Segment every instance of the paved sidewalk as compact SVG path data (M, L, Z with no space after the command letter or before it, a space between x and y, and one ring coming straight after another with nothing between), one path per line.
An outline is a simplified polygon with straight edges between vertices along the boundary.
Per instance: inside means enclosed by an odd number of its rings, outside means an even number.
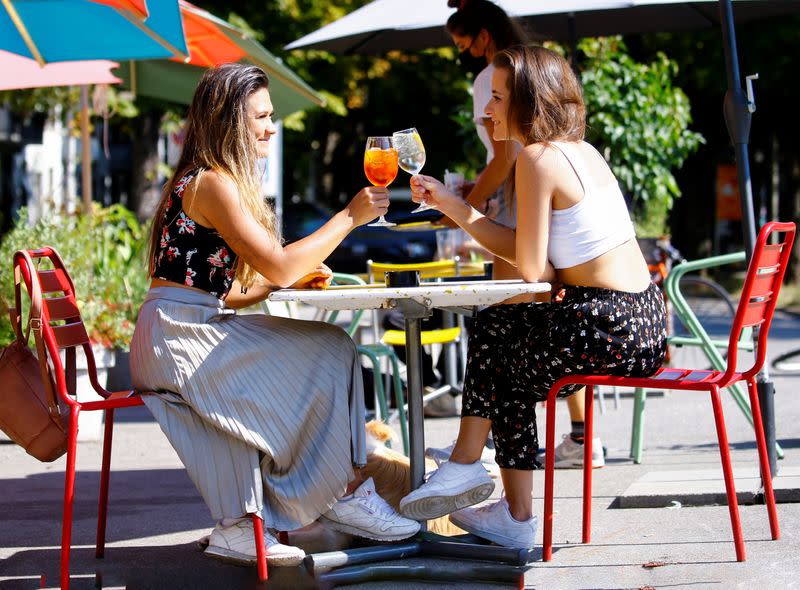
M726 505L704 505L722 490L715 432L710 403L704 395L673 392L647 399L644 463L635 466L628 458L632 405L630 395L623 395L618 409L608 396L604 415L596 408L596 428L608 450L607 467L594 471L592 543L581 545L581 471L557 471L553 561L544 564L539 546L525 574L526 588L569 590L573 589L660 588L697 590L707 588L800 588L800 503L796 503L800 476L800 408L796 398L800 376L775 376L777 436L786 453L776 482L782 502L778 506L782 539L771 542L765 505L741 504L740 510L748 560L736 563ZM72 562L72 588L190 589L315 588L314 580L300 568L271 568L269 584L259 587L254 570L227 565L205 557L194 542L214 524L171 447L144 408L119 411L115 434L106 558L96 561L93 550L101 444L83 441L79 446ZM11 444L0 445L0 589L57 587L64 458L50 464L39 463ZM752 431L732 401L726 398L725 408L736 476L752 481L756 458ZM769 356L800 345L800 319L782 316ZM427 419L426 444L446 447L457 433L458 419ZM442 588L443 584L398 581L353 585L364 590ZM651 508L621 508L625 496L647 487ZM426 564L456 572L471 566L459 561L411 559L404 564ZM534 510L541 518L543 473L536 473L534 488ZM451 582L445 588L507 588L503 585ZM560 432L568 431L568 414L562 402L557 419ZM749 483L740 489L742 501L750 502ZM544 438L544 410L539 414L540 434Z

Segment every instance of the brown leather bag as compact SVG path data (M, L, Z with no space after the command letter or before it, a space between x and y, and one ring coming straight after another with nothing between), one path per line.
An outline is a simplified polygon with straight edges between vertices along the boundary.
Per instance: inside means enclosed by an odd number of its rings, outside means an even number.
M38 282L34 276L32 281L30 313L24 337L22 332L21 318L20 269L16 263L14 269L15 293L15 308L9 310L16 337L15 341L0 350L0 429L30 454L41 461L51 462L63 455L67 449L69 412L61 409L49 372L44 344L41 331L42 295ZM35 356L27 344L31 330L33 332L39 358ZM27 252L21 251L31 273L36 273L36 268Z

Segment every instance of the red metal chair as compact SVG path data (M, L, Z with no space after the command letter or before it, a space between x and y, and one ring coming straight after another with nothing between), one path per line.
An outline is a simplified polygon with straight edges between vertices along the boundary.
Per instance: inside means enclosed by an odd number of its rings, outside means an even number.
M755 377L765 362L768 333L795 236L796 224L772 222L765 225L760 232L754 250L730 335L726 371L663 368L650 378L639 378L593 375L572 375L559 379L549 391L547 403L546 432L546 462L543 549L543 561L552 559L553 498L556 394L566 385L576 383L586 385L586 422L583 489L583 543L590 543L592 478L591 462L593 429L593 385L605 385L692 391L709 391L712 401L737 561L745 561L745 553L724 417L719 393L721 389L740 381L747 383L753 417L761 472L771 531L772 539L777 540L780 535ZM759 328L756 357L752 366L744 372L737 372L738 341L742 330L749 327ZM767 244L771 234L784 233L783 241L773 244Z
M114 411L118 408L144 405L139 393L133 390L109 392L100 385L97 379L95 362L89 338L78 309L73 282L56 250L51 247L15 252L14 267L18 266L29 296L37 290L42 294L43 302L41 326L31 326L32 330L40 330L45 349L45 359L40 358L40 362L47 362L59 401L69 407L70 414L64 496L60 569L60 586L62 590L69 589L69 562L71 546L72 518L79 414L83 411L105 411L105 421L96 545L96 557L101 559L104 555ZM105 399L80 403L77 399L76 376L76 349L81 346L86 357L90 381L94 391ZM258 576L261 581L267 580L267 569L263 522L259 515L251 514L256 539ZM40 259L49 259L48 268L41 268ZM64 350L64 364L60 354Z

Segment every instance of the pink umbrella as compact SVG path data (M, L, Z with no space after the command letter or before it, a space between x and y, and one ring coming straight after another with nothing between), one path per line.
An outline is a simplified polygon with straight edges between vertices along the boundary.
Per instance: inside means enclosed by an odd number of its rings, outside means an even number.
M61 62L49 64L42 67L34 60L0 50L0 90L8 90L43 87L95 84L116 84L122 81L111 73L112 69L118 67L119 63L103 60Z
M111 73L111 69L118 67L118 63L105 60L75 61L60 62L41 66L35 60L0 50L0 90L11 90L42 87L81 85L82 90L81 128L82 146L82 162L84 193L84 204L86 211L90 212L91 193L87 190L91 181L91 160L89 145L88 84L116 84L122 81Z

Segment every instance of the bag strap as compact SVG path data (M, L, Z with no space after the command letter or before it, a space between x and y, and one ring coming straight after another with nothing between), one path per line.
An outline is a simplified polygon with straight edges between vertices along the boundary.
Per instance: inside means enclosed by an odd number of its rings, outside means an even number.
M21 321L21 282L19 266L15 264L15 299L17 307L16 315L17 321L15 328L18 337L26 347L31 330L33 331L42 379L48 398L48 407L52 416L60 416L61 412L56 393L53 386L47 362L47 354L42 335L42 294L38 278L33 276L37 271L31 256L24 250L17 251L25 260L31 275L30 288L31 304L25 337L23 341L20 325Z
M26 333L23 338L21 323L22 317L21 288L21 279L19 266L15 263L14 268L15 307L8 310L16 338L27 345L30 333L30 325L27 326Z

